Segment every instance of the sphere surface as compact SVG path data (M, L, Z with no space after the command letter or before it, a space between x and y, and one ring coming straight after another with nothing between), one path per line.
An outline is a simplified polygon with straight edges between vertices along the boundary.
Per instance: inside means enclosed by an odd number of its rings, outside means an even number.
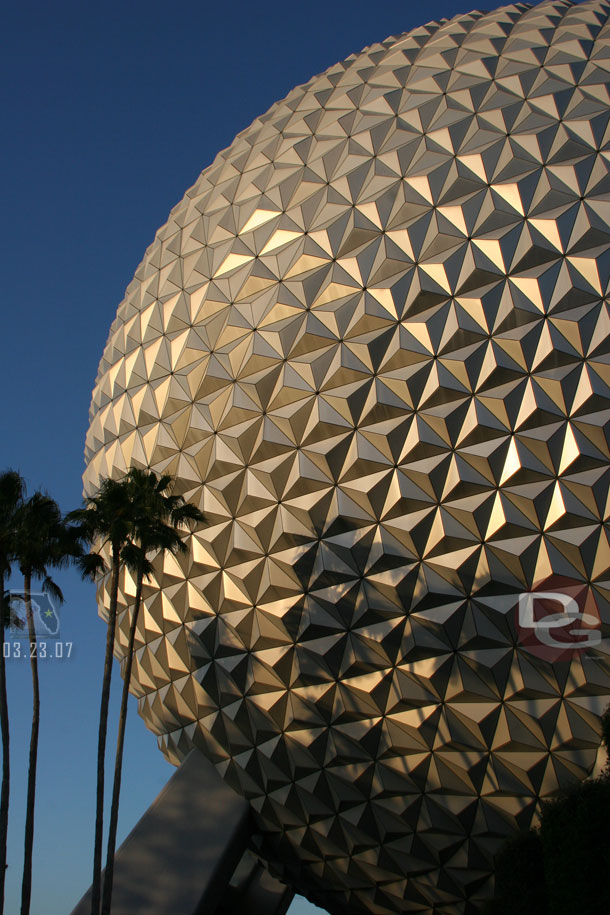
M610 317L606 300L610 275L609 6L596 0L575 6L562 2L512 6L434 23L366 49L295 90L249 127L202 173L150 246L112 326L94 391L87 447L86 491L135 464L177 476L179 491L203 508L209 523L188 537L188 556L158 560L146 590L134 672L141 712L173 762L198 745L254 807L265 853L308 896L335 913L465 913L489 891L493 856L507 834L531 824L540 798L592 770L599 745L599 716L610 695L608 575ZM539 590L555 593L554 621L540 624L528 596ZM135 583L124 575L118 651L124 650Z

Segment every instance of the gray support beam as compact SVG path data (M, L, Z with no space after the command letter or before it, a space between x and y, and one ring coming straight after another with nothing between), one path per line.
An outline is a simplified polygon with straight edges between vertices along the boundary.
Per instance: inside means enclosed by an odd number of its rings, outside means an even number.
M232 876L246 849L250 830L250 809L248 803L224 783L211 763L199 751L193 750L134 828L117 852L115 862L112 915L204 915L212 915L225 899ZM71 915L91 915L91 896L88 890ZM286 887L278 883L285 899Z

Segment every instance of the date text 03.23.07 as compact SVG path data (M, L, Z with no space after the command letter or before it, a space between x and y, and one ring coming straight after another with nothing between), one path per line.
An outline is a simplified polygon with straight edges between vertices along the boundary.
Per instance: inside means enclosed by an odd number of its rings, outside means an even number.
M15 640L11 641L4 641L3 646L3 654L5 659L16 658L29 658L36 657L40 659L69 659L72 652L73 643L69 641L54 640L50 642L42 641L31 642L26 640Z

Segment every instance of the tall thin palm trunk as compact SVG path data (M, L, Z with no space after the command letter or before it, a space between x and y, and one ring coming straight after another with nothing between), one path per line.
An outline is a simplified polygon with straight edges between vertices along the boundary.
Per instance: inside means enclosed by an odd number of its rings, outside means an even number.
M141 601L143 582L143 573L139 572L129 636L119 718L113 787L109 826L106 866L104 880L101 915L110 915L113 881L113 877L121 782L124 741L128 708L129 688L130 683L137 623Z
M30 660L32 679L33 700L32 705L32 718L28 773L24 851L24 858L21 905L21 915L29 915L31 896L33 846L34 834L34 820L38 742L40 711L39 680L38 676L36 635L31 604L31 574L27 569L24 573L24 592L29 639Z
M104 791L105 771L104 767L113 654L116 624L120 562L119 547L113 543L112 550L112 565L109 614L101 698L98 743L96 809L93 878L92 887L92 900L91 915L99 915L101 891Z
M6 662L4 652L7 606L5 599L5 577L4 570L0 570L0 624L2 649L0 653L0 727L2 739L2 780L0 792L0 915L4 912L5 873L6 869L10 783L10 739L6 676Z

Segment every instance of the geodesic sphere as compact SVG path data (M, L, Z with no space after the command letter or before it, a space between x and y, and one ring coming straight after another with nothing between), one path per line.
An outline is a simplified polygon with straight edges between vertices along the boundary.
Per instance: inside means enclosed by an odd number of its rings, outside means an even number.
M493 856L506 835L531 823L540 798L592 770L599 745L599 715L609 698L608 625L609 360L610 188L608 4L596 0L575 6L562 2L511 6L434 23L368 48L296 89L237 137L189 190L149 248L112 326L94 393L87 447L86 490L136 464L176 476L180 492L203 508L208 523L188 537L189 555L156 560L139 625L135 678L142 714L174 763L199 746L256 811L262 851L304 893L334 913L463 913L489 892ZM118 652L124 651L134 583L123 576Z

